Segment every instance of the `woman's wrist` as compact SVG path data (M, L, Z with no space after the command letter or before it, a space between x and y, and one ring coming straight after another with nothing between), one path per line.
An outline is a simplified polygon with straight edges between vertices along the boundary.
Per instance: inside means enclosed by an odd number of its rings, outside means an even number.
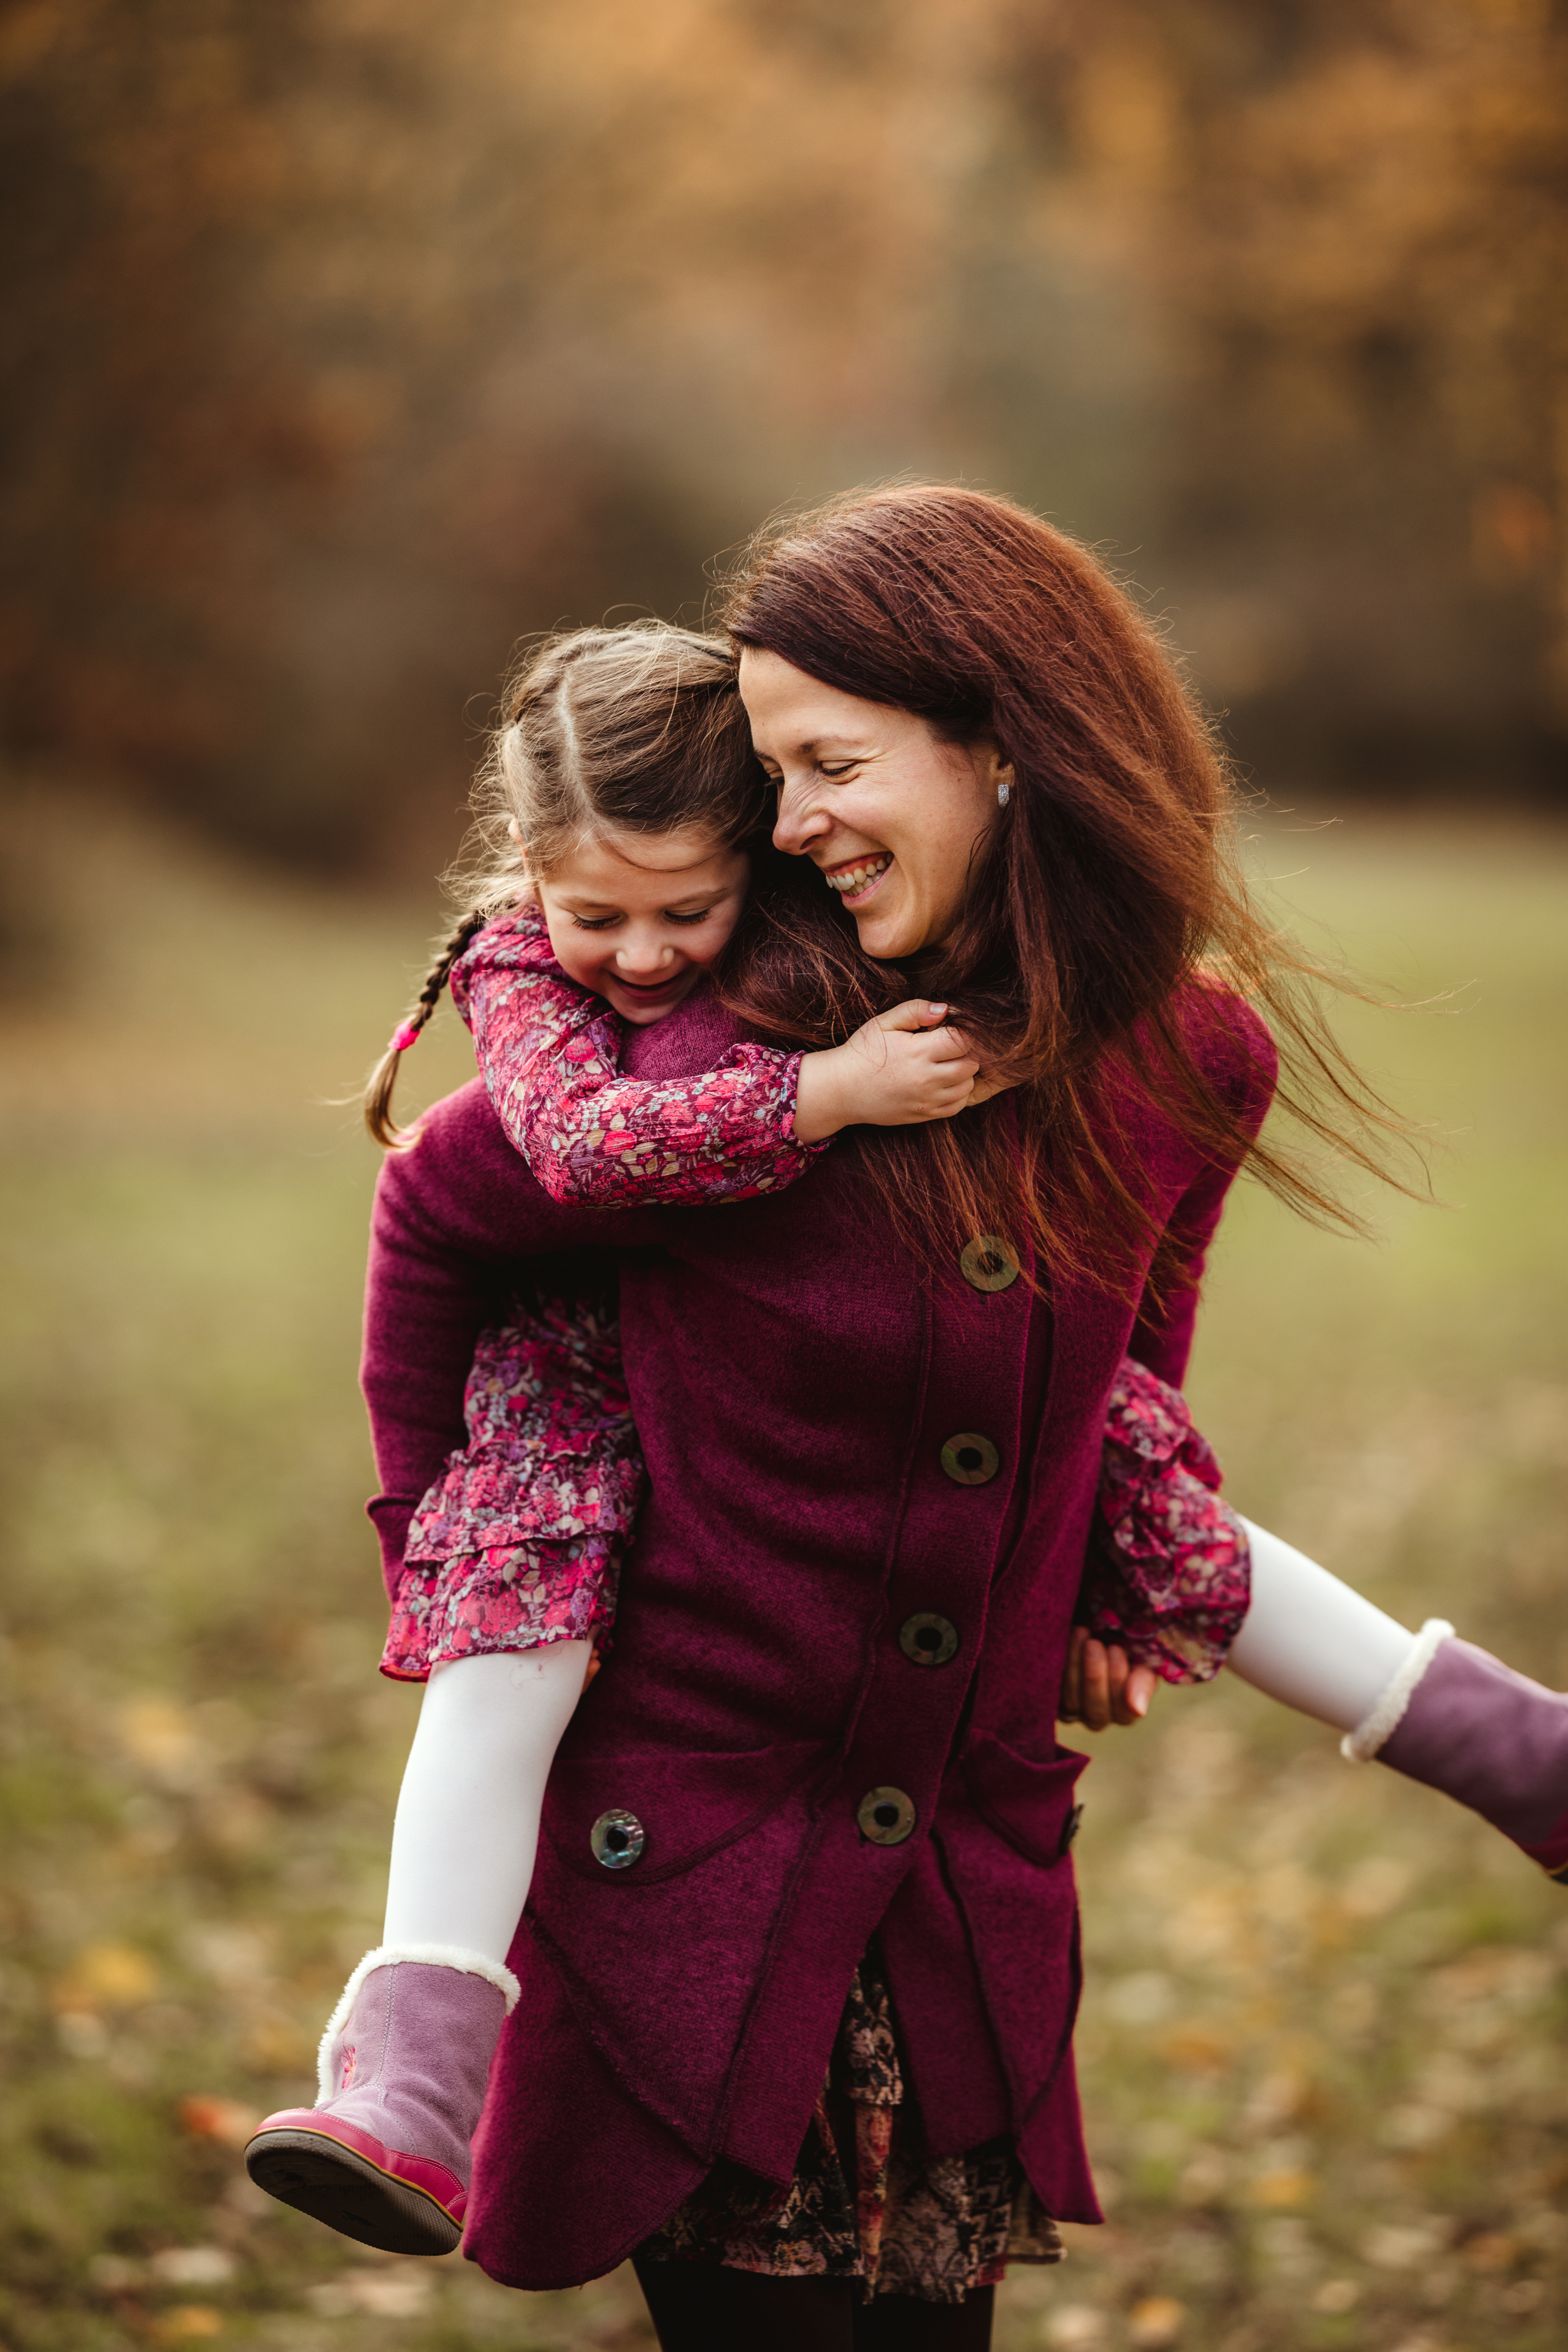
M845 1063L846 1048L837 1047L803 1054L799 1066L794 1116L794 1133L796 1140L806 1144L826 1141L852 1121Z

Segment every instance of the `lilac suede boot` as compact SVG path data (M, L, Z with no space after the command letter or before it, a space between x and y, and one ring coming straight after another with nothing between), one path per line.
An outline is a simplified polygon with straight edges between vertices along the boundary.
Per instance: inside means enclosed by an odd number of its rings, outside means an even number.
M477 1952L441 1946L413 1945L373 1949L354 1970L321 2039L317 2105L274 2114L264 2121L244 2152L248 2174L264 2190L361 2242L400 2254L441 2255L452 2251L461 2236L470 2174L469 2142L479 2121L499 2030L520 1995L517 1980L505 1967Z
M1417 1781L1442 1790L1490 1822L1559 1883L1568 1885L1568 1698L1521 1675L1487 1653L1454 1637L1451 1625L1430 1620L1369 1715L1342 1742L1343 1752L1356 1761L1376 1759Z

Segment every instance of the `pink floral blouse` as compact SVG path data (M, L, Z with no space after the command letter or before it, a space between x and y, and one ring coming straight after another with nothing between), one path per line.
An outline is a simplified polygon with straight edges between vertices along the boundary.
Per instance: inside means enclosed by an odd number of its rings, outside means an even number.
M594 1303L547 1301L481 1333L465 1394L466 1446L453 1453L412 1520L381 1669L392 1679L425 1680L432 1666L466 1656L577 1640L605 1643L613 1622L621 1556L646 1489L646 1474L624 1381L616 1318Z
M618 1325L614 1314L593 1303L548 1301L480 1334L465 1395L467 1447L450 1456L442 1476L426 1493L410 1526L405 1558L438 1560L485 1545L628 1535L647 1484L622 1366Z
M1180 1393L1131 1357L1123 1359L1109 1396L1095 1526L1077 1614L1099 1639L1123 1646L1134 1663L1152 1664L1169 1682L1207 1681L1216 1674L1242 1625L1250 1600L1249 1552L1244 1526L1220 1496L1221 1467Z
M735 1045L712 1071L681 1081L641 1083L619 1075L625 1025L606 1003L567 979L554 959L542 913L531 903L499 917L479 932L451 972L452 997L474 1034L480 1067L498 1116L535 1177L552 1198L615 1205L650 1201L680 1205L749 1199L790 1184L826 1146L801 1144L793 1134L794 1108L801 1055L746 1043Z
M611 1623L620 1558L647 1486L612 1315L591 1305L548 1302L482 1334L465 1397L468 1444L452 1454L413 1520L383 1671L416 1680L447 1657L603 1634ZM618 1075L624 1026L609 1008L561 973L537 908L526 906L498 919L479 934L453 971L453 996L472 1030L487 1087L510 1136L553 1198L701 1203L750 1198L794 1182L822 1148L795 1141L792 1115L801 1055L752 1045L736 1045L712 1072L676 1083L634 1082ZM1177 1391L1127 1358L1109 1397L1097 1524L1078 1612L1093 1633L1173 1681L1209 1680L1218 1670L1249 1604L1248 1553L1242 1526L1218 1495L1219 1467Z

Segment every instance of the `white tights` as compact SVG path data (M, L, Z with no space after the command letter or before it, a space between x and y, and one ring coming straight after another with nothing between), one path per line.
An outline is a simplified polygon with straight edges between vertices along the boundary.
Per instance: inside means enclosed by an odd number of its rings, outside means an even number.
M1362 1724L1410 1653L1417 1637L1301 1552L1245 1518L1251 1554L1252 1588L1249 1610L1229 1654L1228 1664L1241 1678L1284 1705L1347 1732Z
M577 1641L517 1653L476 1656L436 1667L428 1683L396 1810L384 1945L459 1946L504 1964L521 1915L533 1870L544 1786L554 1751L584 1687L590 1645ZM1246 1522L1252 1552L1252 1603L1227 1662L1243 1679L1283 1704L1345 1731L1362 1723L1408 1655L1415 1636L1309 1558L1251 1522Z
M587 1642L570 1642L519 1652L474 1656L437 1666L430 1675L400 1793L394 1831L384 1946L460 1946L504 1965L531 1880L545 1782L556 1747L581 1695L591 1651Z

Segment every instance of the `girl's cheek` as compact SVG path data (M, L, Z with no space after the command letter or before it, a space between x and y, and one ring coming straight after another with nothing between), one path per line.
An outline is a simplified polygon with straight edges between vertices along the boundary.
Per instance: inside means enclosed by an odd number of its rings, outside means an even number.
M689 939L683 944L689 961L699 967L705 968L715 961L731 938L738 924L742 909L738 907L733 915L719 924L705 928L696 940Z
M578 931L568 919L557 924L546 911L546 926L556 961L569 979L588 989L596 989L598 970L603 959L603 950L595 935Z

